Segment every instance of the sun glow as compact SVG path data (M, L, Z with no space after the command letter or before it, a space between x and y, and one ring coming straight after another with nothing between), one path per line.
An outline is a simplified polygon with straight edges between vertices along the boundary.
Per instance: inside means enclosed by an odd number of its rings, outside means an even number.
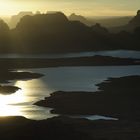
M17 8L17 4L12 2L8 0L2 1L4 0L0 0L0 15L6 16L7 15L8 16L9 14L9 16L14 13L15 13L15 12Z
M22 111L20 106L13 105L11 104L16 104L21 103L27 100L27 97L22 94L24 91L22 90L18 90L15 94L7 95L2 95L1 93L0 98L0 116L20 116L22 115Z
M86 0L88 1L81 0L77 1L71 0L59 0L61 1L55 0L31 0L27 1L23 0L0 0L0 16L9 16L17 14L21 11L30 11L34 12L39 11L43 13L45 13L48 11L61 11L68 15L74 12L74 13L81 14L85 16L121 16L134 15L135 13L139 8L140 1L138 0L136 0L135 4L133 1L126 2L128 1L124 0L120 0L116 1L108 0L109 1L103 0Z
M23 96L20 96L17 92L16 94L10 95L5 95L7 96L3 95L0 95L0 116L16 116L14 115L18 116L22 115L22 111L21 113L20 108L19 106L13 106L9 104L18 103L24 100Z
M39 10L37 6L37 4L35 4L29 1L25 2L26 1L20 1L6 0L0 0L0 15L3 16L9 16L17 14L22 11L31 11L36 12L34 11Z
M33 101L36 101L36 97L34 95L35 91L33 90L35 85L40 85L39 80L31 80L27 81L17 81L14 85L21 88L20 90L19 90L15 93L10 95L6 95L0 94L0 116L22 116L27 117L25 116L29 114L27 113L31 105L33 104ZM27 109L27 112L26 111Z

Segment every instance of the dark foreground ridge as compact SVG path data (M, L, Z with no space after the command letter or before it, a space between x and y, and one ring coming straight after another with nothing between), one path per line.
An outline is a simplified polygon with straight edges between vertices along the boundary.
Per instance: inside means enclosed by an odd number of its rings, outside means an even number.
M36 103L36 105L53 108L52 113L60 114L65 115L101 115L108 116L121 119L121 120L125 119L126 120L140 120L140 101L139 103L140 97L140 89L139 85L140 81L140 76L129 76L127 77L115 78L111 78L104 82L100 84L98 84L100 91L94 92L64 92L60 91L52 93L50 97L45 98L45 100L40 101Z
M97 56L86 57L82 57L76 58L78 57L72 58L65 58L47 59L29 58L17 58L13 59L3 58L0 59L0 65L6 69L6 68L9 69L30 68L42 68L53 67L70 66L114 66L131 65L140 65L140 59L125 58L121 58L108 56L104 56L96 55Z
M103 120L97 121L91 121L84 119L76 119L65 117L57 117L46 120L38 121L34 121L26 119L22 117L3 117L5 118L0 118L0 139L5 140L10 140L8 139L17 140L24 140L28 139L33 140L54 140L58 139L63 140L139 140L140 136L140 122L131 121L101 121Z
M46 120L38 121L29 120L22 117L3 117L5 118L0 118L0 139L5 140L11 139L16 140L23 140L27 139L34 140L57 140L55 139L68 140L92 140L91 136L90 136L84 132L77 130L76 129L74 126L75 124L78 125L76 121L72 119L60 117Z

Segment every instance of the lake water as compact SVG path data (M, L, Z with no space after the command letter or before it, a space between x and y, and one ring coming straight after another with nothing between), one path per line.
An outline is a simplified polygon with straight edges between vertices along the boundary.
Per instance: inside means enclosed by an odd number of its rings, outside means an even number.
M91 67L69 67L47 68L38 69L22 70L19 71L28 71L40 73L45 74L45 76L39 79L30 80L22 81L12 81L11 85L14 85L19 87L22 89L11 95L0 95L0 116L23 116L30 119L39 120L49 118L54 116L56 116L50 113L50 108L39 107L34 105L33 104L37 101L38 101L45 98L44 97L50 96L50 93L61 90L64 91L95 91L99 89L95 85L105 80L110 77L119 77L133 75L140 75L140 66L93 66ZM92 117L97 118L97 115Z
M114 51L101 51L87 52L73 53L57 54L33 54L35 55L31 54L2 54L1 53L0 58L65 58L80 57L93 56L97 55L108 56L118 57L125 58L140 58L140 51L123 50L116 50Z

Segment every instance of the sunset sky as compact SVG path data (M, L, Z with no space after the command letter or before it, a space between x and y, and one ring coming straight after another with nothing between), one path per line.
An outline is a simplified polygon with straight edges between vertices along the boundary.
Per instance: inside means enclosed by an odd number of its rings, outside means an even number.
M34 11L32 12L38 11L38 10L42 12L51 11L62 11L66 13L68 15L71 13L76 12L74 13L81 14L87 16L119 16L130 15L134 15L136 12L140 7L140 0L0 0L0 15L11 15L16 14L20 11Z

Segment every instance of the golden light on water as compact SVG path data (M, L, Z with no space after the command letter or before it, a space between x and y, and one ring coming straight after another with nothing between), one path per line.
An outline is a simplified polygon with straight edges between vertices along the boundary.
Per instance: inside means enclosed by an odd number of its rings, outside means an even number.
M13 106L6 104L0 104L0 116L22 116L23 115L20 109L21 108L17 106Z
M20 106L14 106L10 105L10 104L22 102L24 100L23 97L24 96L19 96L19 94L15 93L17 94L9 95L4 96L6 95L0 95L0 116L11 116L18 115L16 116L22 115L21 111L19 107Z
M37 87L44 86L42 82L39 80L30 80L28 81L17 81L14 85L21 88L21 90L19 90L15 93L10 95L6 95L0 94L0 116L25 116L23 117L29 116L28 112L32 112L30 110L33 103L34 102L38 100L38 96L37 98L36 95L39 91L40 90L39 88L34 90L34 87L39 86ZM34 114L29 113L32 115Z
M27 101L27 97L20 93L25 92L22 90L18 90L15 94L7 95L2 95L1 93L0 98L0 116L11 116L18 115L16 116L22 115L21 108L18 106L11 105L14 104L21 103L25 101L26 99Z

